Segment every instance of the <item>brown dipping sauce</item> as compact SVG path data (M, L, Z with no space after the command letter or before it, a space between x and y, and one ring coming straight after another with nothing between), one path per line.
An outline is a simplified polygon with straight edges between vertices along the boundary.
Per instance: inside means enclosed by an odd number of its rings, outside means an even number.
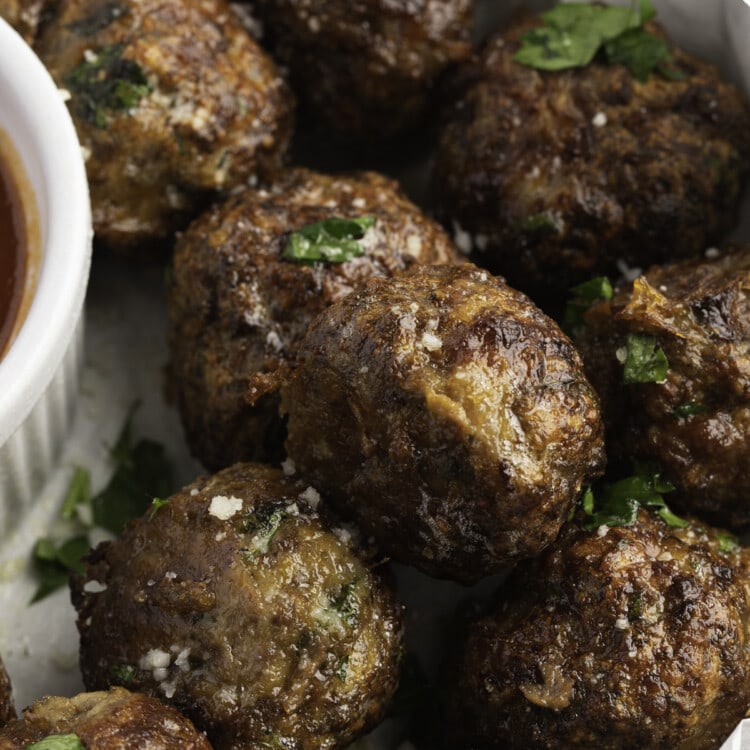
M20 200L19 191L4 154L0 150L0 356L4 355L12 336L24 293L26 277L27 255L27 235L23 208Z

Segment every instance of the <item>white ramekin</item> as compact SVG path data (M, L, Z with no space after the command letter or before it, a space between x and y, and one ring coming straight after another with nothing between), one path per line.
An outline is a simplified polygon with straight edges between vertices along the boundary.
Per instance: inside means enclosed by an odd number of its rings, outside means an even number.
M38 58L16 32L0 18L0 127L12 144L22 170L21 201L34 199L39 237L39 261L36 283L23 321L0 364L0 539L16 525L51 469L72 423L82 351L82 310L90 264L92 238L90 208L84 162L75 129L57 87Z

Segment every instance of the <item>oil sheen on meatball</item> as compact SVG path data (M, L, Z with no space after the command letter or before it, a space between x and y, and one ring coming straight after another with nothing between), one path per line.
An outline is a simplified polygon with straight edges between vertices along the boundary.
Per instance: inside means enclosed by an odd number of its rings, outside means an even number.
M397 134L420 120L436 80L445 69L469 56L473 0L333 0L254 0L251 4L260 19L276 53L289 67L293 84L318 119L335 132L349 137L377 140Z
M344 296L370 276L392 276L417 263L446 263L459 259L446 233L405 198L394 182L371 172L336 178L299 169L287 174L272 190L248 190L215 207L191 225L176 244L169 300L170 377L192 452L210 469L218 469L240 460L277 460L283 453L283 426L278 413L278 390L294 360L296 348L310 321L325 307ZM347 262L311 265L287 260L281 256L291 231L330 217L354 218L366 215L377 220L361 240L366 253Z
M462 97L449 112L441 135L435 175L435 191L441 217L460 226L474 259L543 303L561 298L569 287L600 273L613 273L618 260L637 267L697 255L720 238L735 220L740 187L750 169L750 109L739 90L722 80L717 68L670 45L675 72L685 77L671 81L654 72L645 83L635 78L626 67L595 62L586 67L558 72L540 71L513 61L523 34L541 22L531 16L490 40L467 77ZM653 22L647 26L654 34L664 34Z
M304 483L292 481L276 469L258 464L239 464L187 486L157 512L131 524L118 541L102 544L89 556L85 576L74 583L73 599L78 611L83 679L89 689L118 684L167 700L204 730L217 750L249 750L268 746L293 750L327 750L344 747L380 719L396 686L402 635L402 612L383 580L358 558L348 530L324 522L314 509L321 497Z
M574 523L565 526L560 539L529 566L519 567L502 592L503 602L496 612L474 623L449 681L444 702L446 747L479 750L542 748L565 750L572 748L716 750L745 713L750 700L749 553L716 530L693 523L685 528L672 528L650 511L640 511L633 525L585 531Z
M96 237L108 244L140 255L184 225L215 191L229 190L258 176L274 175L285 152L290 135L293 109L290 94L273 63L249 36L225 0L62 0L51 23L45 24L37 49L59 86L70 92L69 106L86 156Z
M46 739L50 748L69 748L76 737L86 750L124 750L128 749L149 750L211 750L211 746L203 733L197 731L190 721L174 709L153 698L133 693L119 686L107 691L80 694L72 698L56 697L44 697L25 710L22 718L9 723L0 733L0 750L21 750ZM56 745L52 739L62 736L69 739L59 739Z
M677 487L673 502L725 525L737 527L750 525L750 325L750 246L736 246L721 253L712 251L712 258L651 267L644 275L619 289L611 302L599 302L591 307L577 336L587 373L602 399L610 453L616 458L633 455L657 461L668 479ZM653 346L665 352L668 367L664 381L623 384L623 369L617 358L632 335L650 337Z
M583 373L579 357L567 337L523 295L487 273L467 264L458 266L424 267L397 279L373 279L317 317L300 346L297 368L282 392L282 406L289 416L287 449L298 470L394 558L413 565L431 575L470 582L538 552L555 538L583 483L602 468L603 444L598 400Z

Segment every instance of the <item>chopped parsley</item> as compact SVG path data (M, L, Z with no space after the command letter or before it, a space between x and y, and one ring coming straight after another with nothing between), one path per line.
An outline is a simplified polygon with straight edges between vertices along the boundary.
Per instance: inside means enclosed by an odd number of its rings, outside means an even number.
M369 228L377 222L374 216L363 216L355 218L331 218L306 225L291 233L282 254L285 259L308 264L319 262L334 263L345 262L364 254L365 250L361 242Z
M680 518L671 511L662 496L674 490L674 486L662 478L659 468L652 464L646 463L636 465L633 475L606 486L596 495L588 489L581 500L581 508L590 519L583 526L588 530L593 530L603 526L628 526L634 522L641 507L652 508L669 526L681 528L689 525L688 521Z
M668 46L664 40L645 30L643 26L657 14L650 0L633 0L628 7L608 6L586 3L563 3L542 14L543 25L530 30L523 35L520 48L514 58L519 63L545 71L556 71L589 65L599 53L610 64L624 64L638 80L643 81L655 70L668 78L676 78L680 74L673 66Z
M551 212L546 211L530 215L523 219L520 226L523 231L534 234L552 234L561 232L561 227L558 219Z
M37 742L25 746L25 750L86 750L78 735L74 734L52 734Z
M618 359L623 365L623 380L625 384L644 383L662 383L666 378L669 367L667 358L662 349L658 347L655 338L649 334L631 333L626 336L625 347L617 352Z
M38 585L30 603L37 602L67 584L70 575L84 573L82 559L90 550L89 533L96 527L119 535L127 522L144 514L151 503L152 514L167 502L154 497L153 488L160 495L170 495L173 489L172 467L161 445L145 438L133 445L131 431L132 411L111 453L116 468L108 484L97 495L92 495L89 471L81 467L76 467L63 500L60 512L61 526L55 538L45 537L37 541L32 552L32 557Z
M152 501L152 506L151 510L149 514L149 521L153 520L161 508L169 505L169 499L162 499L155 496Z
M571 295L566 307L563 322L563 328L570 333L584 325L584 315L594 302L598 300L611 300L613 296L613 289L611 283L607 277L601 276L570 288Z
M136 107L140 99L151 92L152 88L140 65L135 61L122 57L124 46L120 44L107 45L83 61L64 76L64 82L73 95L73 105L82 118L100 128L106 128L108 121L107 111L130 110Z
M134 666L126 664L112 664L109 669L109 675L120 684L126 684L131 682L136 678L137 670Z
M683 418L704 413L708 411L708 407L698 402L691 401L678 405L673 411L674 417Z
M338 613L343 621L351 628L356 625L359 608L359 602L356 596L355 588L358 581L355 580L341 587L341 591L333 599L330 606Z
M738 538L731 534L721 532L718 533L719 549L720 552L726 554L730 553L739 548L740 544Z
M284 508L266 504L261 506L244 518L243 532L251 535L248 545L243 548L244 557L248 562L260 554L266 554L272 541L279 531L288 514Z

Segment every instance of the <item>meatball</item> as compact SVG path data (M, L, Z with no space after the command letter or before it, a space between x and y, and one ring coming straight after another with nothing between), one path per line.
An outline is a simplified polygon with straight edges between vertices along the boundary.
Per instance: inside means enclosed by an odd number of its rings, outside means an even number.
M438 213L445 221L455 223L473 259L553 309L570 286L601 273L612 273L617 265L641 266L698 255L733 225L740 189L750 166L750 109L738 89L721 80L717 68L670 45L676 81L653 73L645 83L635 78L625 66L595 62L586 67L558 72L540 71L513 61L523 34L541 23L533 17L518 21L503 34L490 39L467 77L464 94L447 114L441 133L434 175L434 187ZM660 36L663 32L652 21L647 28Z
M417 268L408 275L388 280L373 279L317 317L300 345L297 367L282 392L282 407L289 415L287 449L298 470L393 557L432 575L469 583L538 552L555 538L583 483L600 472L604 455L598 399L584 376L580 359L567 337L524 296L477 268L466 265Z
M723 524L737 527L750 524L750 316L750 246L743 246L707 259L653 267L632 283L623 284L611 301L598 301L584 315L585 324L577 329L577 340L588 375L602 399L610 453L615 459L633 455L657 461L677 490L675 503ZM626 373L617 356L628 364L638 356L645 362L644 382L624 383ZM649 363L661 350L663 367L649 374Z
M53 19L43 29L37 50L58 84L70 93L69 105L87 160L95 235L109 245L142 255L184 225L216 191L229 190L257 177L273 176L283 158L290 136L293 109L290 95L273 63L248 35L225 0L62 0Z
M504 588L501 607L470 626L468 638L448 677L444 700L446 746L482 750L522 748L689 748L695 750L718 748L744 714L750 700L749 553L716 530L694 524L676 529L649 511L641 510L632 525L588 531L574 523L566 525L558 541L530 565L519 567Z
M283 453L284 429L278 413L278 390L294 360L296 348L310 321L324 308L345 295L370 276L391 276L417 263L457 261L458 256L446 234L404 197L394 182L371 172L349 177L332 177L303 170L290 171L272 190L249 190L215 207L191 225L176 244L169 300L170 377L192 452L213 471L241 460L277 460ZM367 214L377 220L361 239L366 253L347 262L309 265L284 259L282 253L291 232L313 222L334 217L356 218Z
M78 611L83 679L90 689L120 684L167 700L205 730L217 750L246 750L263 747L325 750L344 747L380 719L396 686L402 639L402 613L389 588L356 556L349 531L323 520L314 509L321 497L310 487L285 477L280 471L260 464L238 464L210 477L201 478L170 498L157 512L131 524L118 541L99 545L88 558L85 576L73 583L73 600Z
M437 78L449 67L468 58L471 48L469 41L474 0L359 0L354 3L344 0L253 0L252 7L261 20L278 57L289 67L293 85L317 119L334 132L354 139L379 140L398 134L421 120Z
M143 750L212 750L205 735L197 731L191 722L174 709L151 697L132 693L119 686L104 692L83 693L72 698L48 697L36 702L24 712L23 718L9 723L0 733L0 750L20 750L51 736L75 735L87 750L123 750L128 747Z
M0 0L0 16L17 30L29 45L33 43L42 13L51 0Z
M1 659L0 662L0 727L16 717L16 714L13 700L11 683Z

